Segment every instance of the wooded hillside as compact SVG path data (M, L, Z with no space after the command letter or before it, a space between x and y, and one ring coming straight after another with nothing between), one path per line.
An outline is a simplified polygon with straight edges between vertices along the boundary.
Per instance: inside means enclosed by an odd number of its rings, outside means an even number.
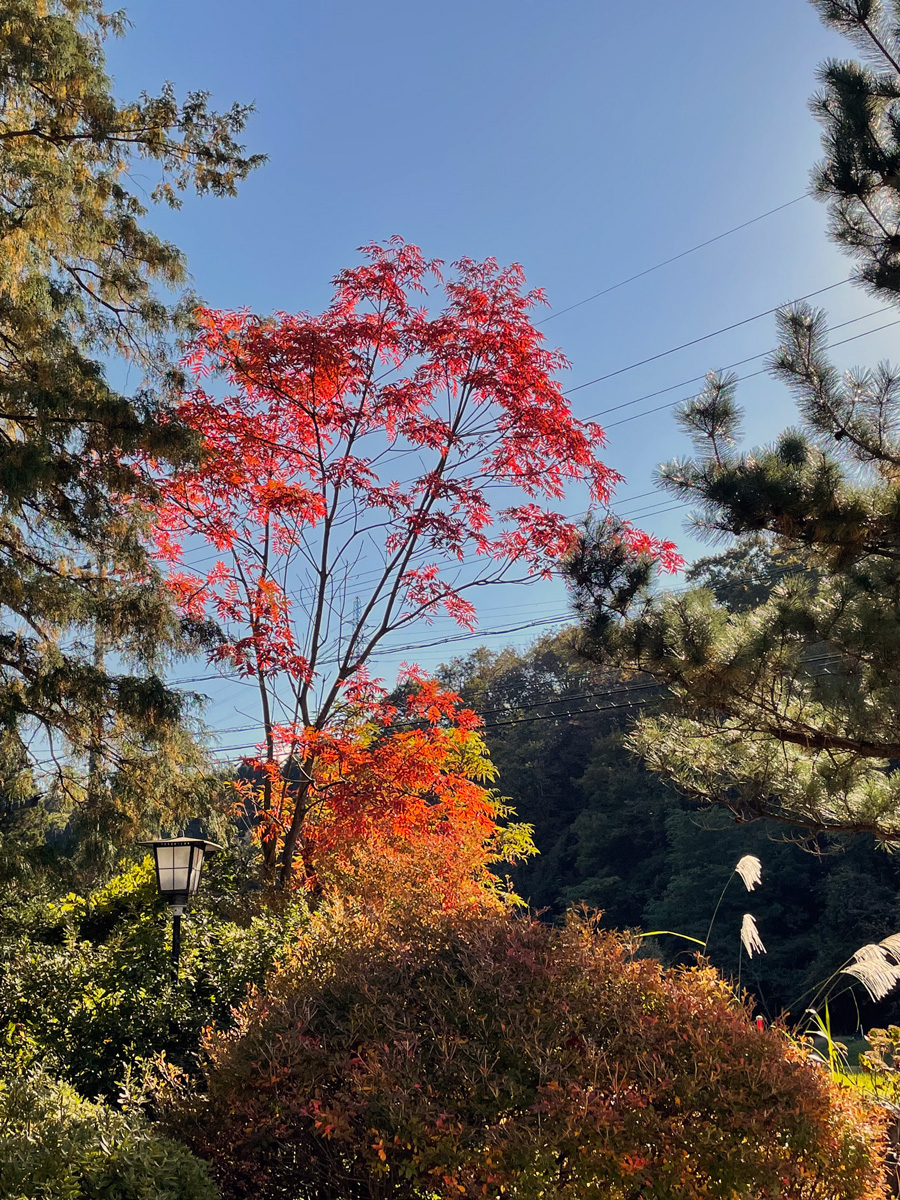
M763 864L763 884L749 897L737 878L728 887L709 939L709 957L727 975L737 978L742 913L754 914L768 953L743 961L740 981L758 997L760 1010L772 1019L784 1007L796 1008L804 994L843 963L851 948L895 932L900 918L900 859L865 836L801 841L782 825L765 819L739 825L721 809L702 809L659 780L624 743L635 716L661 702L662 690L640 678L627 679L588 662L578 654L575 628L543 637L525 652L478 650L443 667L442 676L484 717L486 742L500 773L498 788L511 800L519 820L533 824L539 855L519 865L512 874L516 891L548 918L558 918L572 902L600 907L610 928L664 929L704 940L719 896L741 855L755 854ZM735 560L726 554L696 565L691 575L736 604L757 599L744 585L764 588L778 573L777 563ZM689 959L699 947L673 937L659 937L651 947L665 959ZM864 1027L892 1015L874 1008L862 1014ZM839 1013L846 1028L858 1022L852 1002Z

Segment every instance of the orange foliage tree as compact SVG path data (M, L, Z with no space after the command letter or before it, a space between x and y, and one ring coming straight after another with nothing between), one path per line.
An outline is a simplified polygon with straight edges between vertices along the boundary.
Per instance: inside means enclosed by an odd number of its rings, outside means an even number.
M297 860L306 873L302 883L333 893L361 898L378 907L407 906L417 897L427 905L445 909L501 903L503 896L502 882L491 868L535 853L529 826L503 821L511 812L491 786L497 775L479 731L480 717L460 705L458 696L411 670L402 678L404 699L393 705L378 687L360 679L348 691L344 704L325 730L308 729L294 739L295 751L314 776L309 794L302 856ZM274 795L293 786L291 765L272 765ZM249 784L251 800L258 786Z
M290 961L238 1012L236 1030L207 1035L206 1095L184 1095L167 1119L211 1163L226 1200L329 1200L498 1198L584 1200L870 1200L882 1197L883 1133L877 1111L854 1090L840 1088L776 1030L758 1031L726 982L708 967L667 970L651 959L634 959L627 938L598 928L595 920L573 917L565 928L483 911L383 920L344 909L316 915Z
M318 759L343 708L357 706L350 694L384 640L440 613L471 629L476 621L471 596L483 586L549 574L571 546L577 527L554 507L570 482L580 484L587 506L605 506L618 476L598 459L603 431L574 417L554 373L567 364L561 354L546 349L529 313L543 296L525 290L521 268L462 259L446 280L437 261L426 261L417 248L395 239L385 246L368 246L364 263L337 275L333 304L320 316L280 314L266 321L244 313L200 311L201 333L185 363L194 382L178 404L178 417L201 434L207 451L199 467L162 480L155 541L183 607L194 615L211 614L226 632L217 659L258 686L261 733L258 752L248 760L262 779L258 805L266 870L287 883L311 839L321 838ZM660 543L625 525L621 536L632 550L654 553L669 568L678 561L671 543ZM216 562L206 571L190 567L188 558L200 539L216 548ZM440 295L443 307L432 316L419 305L429 286ZM285 761L294 765L290 788L283 786Z

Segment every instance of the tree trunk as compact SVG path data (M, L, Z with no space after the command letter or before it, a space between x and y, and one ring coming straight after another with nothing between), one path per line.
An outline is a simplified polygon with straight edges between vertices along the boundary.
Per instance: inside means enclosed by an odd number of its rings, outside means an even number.
M275 882L277 864L278 844L278 836L277 829L274 823L272 809L273 805L272 784L271 778L267 776L263 786L262 818L267 824L260 840L263 854L263 879L266 884L271 884Z
M103 706L99 702L90 722L90 738L88 752L86 792L86 821L94 833L100 830L100 811L103 797L104 753L104 738L105 730ZM107 646L95 619L93 633L93 646L92 665L97 672L105 671ZM97 573L98 587L98 599L102 602L104 596L106 573L105 564L101 562Z
M290 827L285 837L282 858L282 863L279 878L279 885L282 890L289 888L292 871L293 862L296 856L303 825L308 809L308 799L311 788L312 780L308 779L300 785L295 797L294 810Z

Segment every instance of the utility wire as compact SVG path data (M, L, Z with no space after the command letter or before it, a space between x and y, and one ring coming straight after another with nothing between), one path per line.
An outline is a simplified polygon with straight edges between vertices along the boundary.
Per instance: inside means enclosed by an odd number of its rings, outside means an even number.
M690 384L702 382L705 378L705 375L701 375L644 395L627 402L601 410L590 417L585 419L591 420L614 411L637 404L643 401ZM744 320L726 328L703 336L672 350L666 351L654 356L650 359L643 360L643 362L649 362L675 352L675 350L707 340L726 330L734 328L760 318L761 316L770 315L774 312L778 311L778 307ZM661 405L634 415L623 420L610 423L606 428L613 428L619 425L646 415L651 415L657 412L673 407L684 399L690 398L684 397L678 400ZM720 370L728 370L765 357L774 351L771 349L752 356L724 366ZM642 364L634 364L630 367L623 368L606 376L599 377L596 379L569 389L567 393L579 390L601 380L620 374ZM885 309L880 309L846 321L834 326L833 330L840 329L870 317L889 310ZM218 554L213 554L204 556L204 557L191 563L187 562L184 564L188 570L197 570L203 563L215 561L222 556ZM887 324L866 332L855 337L842 340L832 344L836 347L865 336L879 332L899 322L891 322ZM351 580L358 582L372 578L377 578L379 572L377 570L350 575L345 582L349 584ZM651 489L651 491L638 494L633 496L620 498L617 502L617 506L623 503L627 504L650 495L654 494L657 489ZM767 372L765 368L762 370L751 373L740 378L737 382L742 382ZM846 280L819 290L822 291L827 291L838 286L847 281ZM477 560L477 556L474 558L467 557L461 561L468 564ZM812 292L803 297L799 297L798 301L820 293ZM301 589L301 595L309 589ZM196 550L201 550L204 548L198 546ZM796 300L787 303L796 303ZM575 519L574 515L569 519ZM643 514L633 514L639 516ZM785 306L777 306L780 308ZM620 515L628 515L624 513ZM192 553L188 550L188 554Z
M677 503L670 503L663 505L642 510L628 515L627 520L631 521L636 520L642 520L647 517L652 516L658 516L690 506L696 501L685 501Z
M699 343L778 311L787 305L781 305L744 319L732 325L704 335L682 345L660 353L642 361L620 369L607 375L583 383L566 390L565 394L569 394L601 381L629 371L645 363L653 361L671 354L679 350ZM641 396L629 401L603 409L585 419L590 420L655 397L691 384L703 382L705 375L701 375ZM208 562L214 562L222 557L221 553L206 554L192 563L185 560L184 565L190 570L197 570L202 565ZM728 370L765 357L774 351L771 349L724 366L720 370ZM834 331L889 310L885 309L879 309L833 326ZM807 294L787 303L792 304L840 286L849 280L842 280L825 288ZM629 503L653 493L642 493L637 495L619 498L618 503ZM361 580L369 576L377 576L378 571L372 571L349 576L347 582L352 579ZM186 551L188 556L206 548L202 546L198 546L193 550ZM665 405L647 411L651 413L670 406ZM883 326L869 332L873 333L889 326ZM753 378L752 374L743 378ZM845 343L839 342L834 345L840 345ZM795 200L787 203L795 203Z
M567 619L567 615L557 618L553 618L498 630L477 630L473 632L404 646L385 647L379 652L378 657L388 654L404 652L408 650L426 649L454 642L460 642L477 638L486 638L505 635L541 625L555 624ZM189 683L212 682L243 684L245 686L254 686L246 681L233 677L218 675L197 676L175 682L180 684ZM685 502L633 512L630 515L632 520L651 515L656 516L690 506L690 502ZM617 425L673 407L689 397L685 397L644 411L610 424L606 428L611 428ZM876 328L832 344L834 347L841 346L900 324L900 320L890 322ZM677 384L659 391L615 407L614 408L628 407L630 405L685 384ZM838 329L875 315L877 311L841 323L833 328ZM638 494L634 496L623 498L626 503L635 501L646 496L656 494L658 489L651 489L651 491ZM753 378L766 372L765 368L742 377L739 382ZM772 351L766 351L741 362L747 362L763 357ZM701 376L693 380L684 383L697 382L705 378ZM366 577L362 574L351 578L361 579ZM599 415L615 409L608 409L595 415ZM741 364L736 362L730 366L736 366ZM829 285L834 288L840 284Z
M423 642L382 647L373 657L373 662L388 655L423 649L431 649L446 645L502 636L544 626L560 624L572 618L571 612L566 612L499 629L478 629L457 634L446 635ZM232 676L212 674L194 676L172 681L177 686L209 682L229 684L234 683L255 688L255 683ZM651 515L657 516L689 507L695 502L684 501L631 513L632 520ZM674 589L673 594L679 594L688 588Z
M663 686L654 681L644 683L625 682L607 689L569 695L551 697L526 704L508 703L488 709L473 710L483 717L515 711L526 711L554 704L569 704L581 701L615 696L620 693L629 693L633 691ZM219 734L232 734L259 729L259 721L251 724L218 730ZM568 714L564 712L547 715L564 717Z
M574 716L592 713L601 714L610 711L627 707L633 707L646 701L637 696L633 699L623 700L606 705L595 705L559 713L539 714L528 717L517 717L506 720L483 723L478 729L486 730L548 720L564 720ZM653 683L634 687L633 691L656 689L664 689L666 684L654 681ZM840 655L828 655L818 659L810 659L809 662L824 662L839 659Z
M643 703L638 694L655 689L660 690L667 686L664 682L650 681L645 683L625 684L593 693L598 698L613 698L622 694L635 695L636 699L615 700L611 704L589 706L572 710L522 717L512 717L508 719L483 723L478 729L485 730L548 720L565 720L571 717L591 713L600 714ZM841 656L835 652L810 657L804 665L821 665L839 661ZM254 749L262 743L254 742L216 748L213 752L218 754L237 753L243 750ZM547 704L558 703L562 704L577 700L590 698L591 693L581 696L556 698L541 702ZM396 728L416 728L416 726L397 723ZM503 711L502 709L484 710L488 713ZM527 709L538 705L526 705L521 707Z
M195 547L187 551L184 559L179 561L177 565L187 570L200 572L204 565L221 560L228 557L217 551L189 561L186 555L192 555L206 549L205 545ZM347 576L344 582L348 584L352 581L359 583L374 581L382 572L376 568L371 568ZM641 499L658 494L660 489L652 488L644 492L616 498L616 505L630 505ZM456 565L471 564L484 556L470 555L465 557ZM302 595L306 594L315 595L315 588L300 588L297 594ZM566 520L576 520L584 514L580 512L566 515ZM418 552L420 557L430 553L430 548L426 547ZM679 388L685 384L673 385ZM641 397L637 402L649 397Z
M567 704L588 699L612 699L623 694L634 695L655 689L665 688L667 684L655 680L626 682L593 692L550 698L529 704L513 706L518 712L553 704ZM537 715L530 717L517 717L502 721L486 722L479 728L488 729L545 720L564 720L576 715L588 713L601 713L634 705L632 701L621 701L605 705L592 705L586 708ZM257 748L262 742L248 742L212 748L211 753L218 756ZM804 665L819 665L840 661L841 655L835 652L828 652L805 659ZM56 764L56 759L33 759L33 767L43 767ZM258 724L253 724L219 731L223 733L231 733L258 728ZM477 715L484 716L507 710L502 706L483 710ZM790 568L785 568L783 573L790 573Z
M505 720L482 724L479 729L488 729L543 720L558 720L588 712L595 713L601 713L623 707L632 706L636 701L629 700L617 702L607 705L592 705L586 708L557 713ZM214 754L228 754L256 748L263 743L261 738L260 742L249 743L241 743L225 747L218 747L213 750ZM654 688L658 689L665 686L655 682L651 684L641 685L643 690ZM417 728L413 725L403 726L398 723L394 728ZM605 693L598 693L599 697Z
M668 686L656 680L628 681L592 692L550 698L525 705L512 703L489 709L476 710L481 717L511 711L522 711L550 704L566 704L591 699L614 698L623 693L630 694ZM803 665L807 666L833 662L840 659L840 654L834 650L805 658ZM546 718L565 717L567 712L545 714Z
M577 302L556 311L534 324L541 325L610 293L721 240L729 236L790 207L809 197L811 193L807 191L791 200L784 203L662 261L615 283Z
M427 648L480 638L503 636L533 628L556 624L571 619L571 614L566 612L545 618L539 618L531 621L496 629L471 631L455 635L448 635L426 642L401 644L392 646L385 646L378 652L378 658L386 655ZM206 682L243 682L235 677L214 674L202 676L195 676L188 679L173 681L177 686L189 682L197 683Z
M504 704L488 709L473 710L483 717L498 713L502 714L511 711L526 711L554 704L569 704L581 701L614 696L618 694L663 686L654 681L644 683L632 683L626 682L608 689L570 695L555 696L525 704ZM259 721L251 724L218 730L219 734L232 734L259 729ZM564 717L568 714L564 712L547 715ZM405 725L401 721L395 727Z
M583 419L592 420L681 388L696 383L702 383L706 380L708 372L699 375L622 403L607 407ZM889 313L892 309L885 307L834 325L829 328L830 333L878 315ZM778 347L773 348L715 369L719 371L731 370L766 357L776 351Z
M564 390L562 395L569 395L595 384L621 375L685 349L691 347L778 312L785 308L816 296L823 294L852 281L852 277L848 277L835 283L779 304L773 307L691 340L580 384Z
M610 429L643 417L671 408L693 397L684 397L606 424L605 428ZM900 318L864 332L830 344L829 349L833 349L838 347L872 335L900 324ZM748 380L768 373L768 368L761 369L738 378L735 382L744 382Z

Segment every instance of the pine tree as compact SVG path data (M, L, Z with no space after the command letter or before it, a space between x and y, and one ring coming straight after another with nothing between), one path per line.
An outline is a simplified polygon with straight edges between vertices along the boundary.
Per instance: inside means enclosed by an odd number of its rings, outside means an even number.
M250 109L236 105L223 115L209 110L206 94L194 91L180 104L171 87L126 103L115 100L105 71L104 40L124 31L122 14L105 14L99 0L9 0L0 7L0 597L0 758L17 767L26 745L52 769L60 795L81 807L95 832L112 821L141 824L143 809L167 805L177 791L179 767L192 753L182 728L186 699L162 683L159 668L167 655L186 649L198 632L177 619L143 543L146 504L154 493L138 464L150 458L171 468L196 457L196 438L171 418L169 399L177 376L170 365L175 340L190 324L193 305L181 252L145 228L146 206L130 188L133 168L152 169L158 181L151 198L177 208L181 191L226 196L260 160L236 142ZM142 382L135 394L125 395L110 383L110 371L123 359ZM16 791L3 767L4 789Z
M743 818L765 815L815 831L866 832L895 843L900 836L900 618L900 372L886 364L841 375L828 360L826 316L803 305L779 315L781 346L770 366L799 402L800 423L769 446L747 452L740 448L741 424L734 377L712 374L702 394L682 407L677 419L694 440L695 454L660 468L660 481L672 494L695 503L699 531L748 549L761 544L782 557L782 577L769 599L729 614L710 589L692 588L682 595L654 596L651 564L628 564L614 524L588 528L569 565L577 607L584 619L589 652L647 672L670 688L670 706L664 714L639 722L632 741L653 769L691 796L725 805ZM848 35L868 61L825 62L812 108L823 128L824 158L813 173L814 190L829 206L832 237L857 260L856 277L870 293L894 305L900 300L900 4L869 0L812 0L826 25Z

